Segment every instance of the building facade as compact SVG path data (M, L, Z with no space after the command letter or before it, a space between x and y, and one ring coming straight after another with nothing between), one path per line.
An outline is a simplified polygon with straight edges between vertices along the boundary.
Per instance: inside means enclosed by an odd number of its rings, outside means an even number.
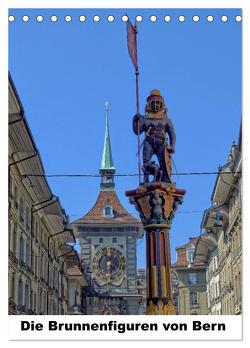
M177 258L175 263L171 267L173 276L172 277L173 295L173 299L177 315L202 315L207 314L206 285L206 266L204 262L194 262L194 254L195 248L198 238L189 238L189 242L182 246L176 247Z
M68 263L78 265L78 257L75 250L66 243L75 243L73 231L69 228L67 215L61 205L58 197L53 195L44 174L44 170L40 155L33 138L20 100L11 77L9 77L9 193L9 241L8 245L9 251L9 314L68 314L68 278L67 273Z
M141 315L145 315L146 313L146 304L147 300L146 293L146 269L138 269L137 272L137 286L138 292L142 297L141 303L139 309L139 314Z
M84 290L85 314L138 314L140 304L142 299L142 295L138 293L137 278L136 240L143 236L143 231L142 224L135 218L128 213L121 204L115 190L114 176L115 172L115 168L113 162L110 141L108 121L108 111L107 109L105 139L102 160L100 171L101 177L100 193L92 209L83 217L72 223L75 236L80 239L81 255L84 265L84 270L88 279L88 288Z
M241 238L242 232L241 223L241 188L242 178L241 174L242 166L241 143L241 133L240 135L238 145L233 144L231 148L227 163L223 166L219 168L219 173L217 176L211 199L212 203L212 207L206 210L204 214L201 226L204 231L197 244L195 255L196 259L202 259L207 265L207 279L208 283L207 292L207 297L209 314L221 314L225 315L230 314L240 314L242 305L241 277L242 259L242 245Z

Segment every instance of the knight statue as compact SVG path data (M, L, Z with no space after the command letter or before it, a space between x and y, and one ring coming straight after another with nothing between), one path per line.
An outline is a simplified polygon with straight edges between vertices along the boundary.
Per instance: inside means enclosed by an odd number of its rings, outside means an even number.
M144 131L145 137L142 144L143 148L143 164L142 169L144 173L144 183L149 182L148 177L149 174L154 175L154 181L159 181L169 183L171 183L172 163L171 155L175 150L176 135L171 120L167 115L167 108L165 105L164 98L160 95L160 91L155 89L151 91L150 95L147 99L147 103L145 107L145 115L136 114L133 119L133 130L136 135L140 134ZM156 155L159 163L159 167L154 161L151 161L153 155ZM169 139L165 136L167 132Z

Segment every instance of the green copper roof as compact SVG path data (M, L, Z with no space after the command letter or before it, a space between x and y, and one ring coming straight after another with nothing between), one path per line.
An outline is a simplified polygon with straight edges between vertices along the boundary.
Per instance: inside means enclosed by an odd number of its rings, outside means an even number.
M103 152L101 166L100 170L101 169L115 169L113 162L112 155L110 140L109 128L108 119L108 105L106 102L106 123L105 136Z

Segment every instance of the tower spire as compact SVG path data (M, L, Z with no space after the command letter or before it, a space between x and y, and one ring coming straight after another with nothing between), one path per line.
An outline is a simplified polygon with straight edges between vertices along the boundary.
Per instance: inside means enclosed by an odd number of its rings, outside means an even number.
M101 165L100 169L100 173L102 177L101 182L101 189L104 190L114 190L114 177L115 169L112 156L110 137L109 128L108 116L109 108L107 100L105 103L106 115L106 123L105 134L103 151Z

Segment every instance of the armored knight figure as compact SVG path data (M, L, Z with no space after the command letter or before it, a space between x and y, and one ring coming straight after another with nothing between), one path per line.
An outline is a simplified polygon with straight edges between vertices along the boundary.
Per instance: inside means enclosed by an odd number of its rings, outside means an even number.
M143 143L143 164L142 169L144 172L144 181L147 181L147 177L151 164L155 167L155 163L151 161L152 156L156 155L159 162L159 169L161 172L160 181L168 183L171 183L171 171L172 164L171 155L175 150L176 135L171 120L167 115L167 109L165 105L164 99L160 94L160 90L152 90L150 95L147 99L147 103L145 107L145 115L136 114L133 119L133 129L136 135L144 132L145 136ZM166 137L166 132L169 137L169 141Z

